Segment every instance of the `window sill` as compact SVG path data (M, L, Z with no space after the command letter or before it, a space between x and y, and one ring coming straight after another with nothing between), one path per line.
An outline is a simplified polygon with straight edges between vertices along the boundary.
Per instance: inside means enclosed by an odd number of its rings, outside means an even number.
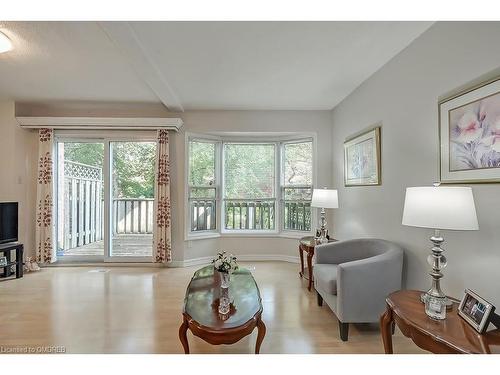
M296 239L300 239L307 236L314 236L314 233L312 232L308 232L288 231L284 231L279 234L279 237L283 238Z
M185 241L191 241L224 237L229 238L233 237L236 238L273 238L294 239L298 240L299 239L306 236L311 236L315 235L311 232L295 232L285 231L281 232L265 231L261 232L253 231L240 231L236 232L229 232L215 233L215 232L199 234L194 235L192 234L186 236Z
M274 237L278 237L279 235L279 231L269 230L232 230L230 231L222 231L221 234L222 237Z
M218 232L208 232L206 233L193 234L189 234L185 237L185 241L190 241L208 239L221 237L221 234Z

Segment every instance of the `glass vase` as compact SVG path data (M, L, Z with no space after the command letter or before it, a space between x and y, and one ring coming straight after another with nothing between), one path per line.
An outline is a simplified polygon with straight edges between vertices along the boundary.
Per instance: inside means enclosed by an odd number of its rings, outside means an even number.
M218 310L219 314L223 315L227 315L230 311L230 309L229 288L223 288L221 287Z
M220 284L220 294L218 310L219 314L223 315L227 315L230 311L230 298L229 293L230 277L230 273L217 271L219 276Z
M220 272L221 280L221 288L229 288L230 280L230 274L226 272Z

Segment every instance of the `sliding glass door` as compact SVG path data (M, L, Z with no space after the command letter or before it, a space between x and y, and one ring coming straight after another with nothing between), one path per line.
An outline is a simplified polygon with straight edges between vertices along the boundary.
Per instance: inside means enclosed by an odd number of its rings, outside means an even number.
M104 143L96 141L65 141L57 143L57 257L66 261L98 260L103 258L105 252L104 239L105 235L104 214L103 178L104 154Z
M156 146L155 142L110 142L111 167L110 190L111 195L110 208L111 239L109 257L118 260L130 257L152 257L152 251L154 184L155 174L154 169Z
M126 138L82 139L62 137L56 141L57 172L56 207L57 251L58 259L63 262L146 262L151 261L152 255L153 212L156 144L152 139L131 140Z

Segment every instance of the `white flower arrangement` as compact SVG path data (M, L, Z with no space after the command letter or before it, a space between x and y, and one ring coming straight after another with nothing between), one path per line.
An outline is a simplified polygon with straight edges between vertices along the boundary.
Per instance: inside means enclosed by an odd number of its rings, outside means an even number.
M230 254L226 254L225 250L224 252L220 253L217 254L217 257L212 260L214 267L217 271L230 274L237 270L238 268L237 259L234 255Z

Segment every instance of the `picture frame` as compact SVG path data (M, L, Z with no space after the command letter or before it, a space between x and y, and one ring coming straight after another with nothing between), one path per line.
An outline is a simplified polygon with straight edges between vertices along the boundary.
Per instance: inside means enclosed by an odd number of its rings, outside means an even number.
M440 160L439 164L440 172L440 182L445 183L491 183L500 182L500 123L498 119L500 115L500 76L466 89L457 94L438 101L439 126Z
M0 266L6 266L7 264L7 258L4 256L0 256Z
M458 314L478 332L483 334L486 330L491 318L494 314L495 307L490 303L471 290L465 289L463 297L458 308Z
M344 184L346 187L355 186L372 186L381 184L381 126L379 125L371 129L348 139L344 143Z

